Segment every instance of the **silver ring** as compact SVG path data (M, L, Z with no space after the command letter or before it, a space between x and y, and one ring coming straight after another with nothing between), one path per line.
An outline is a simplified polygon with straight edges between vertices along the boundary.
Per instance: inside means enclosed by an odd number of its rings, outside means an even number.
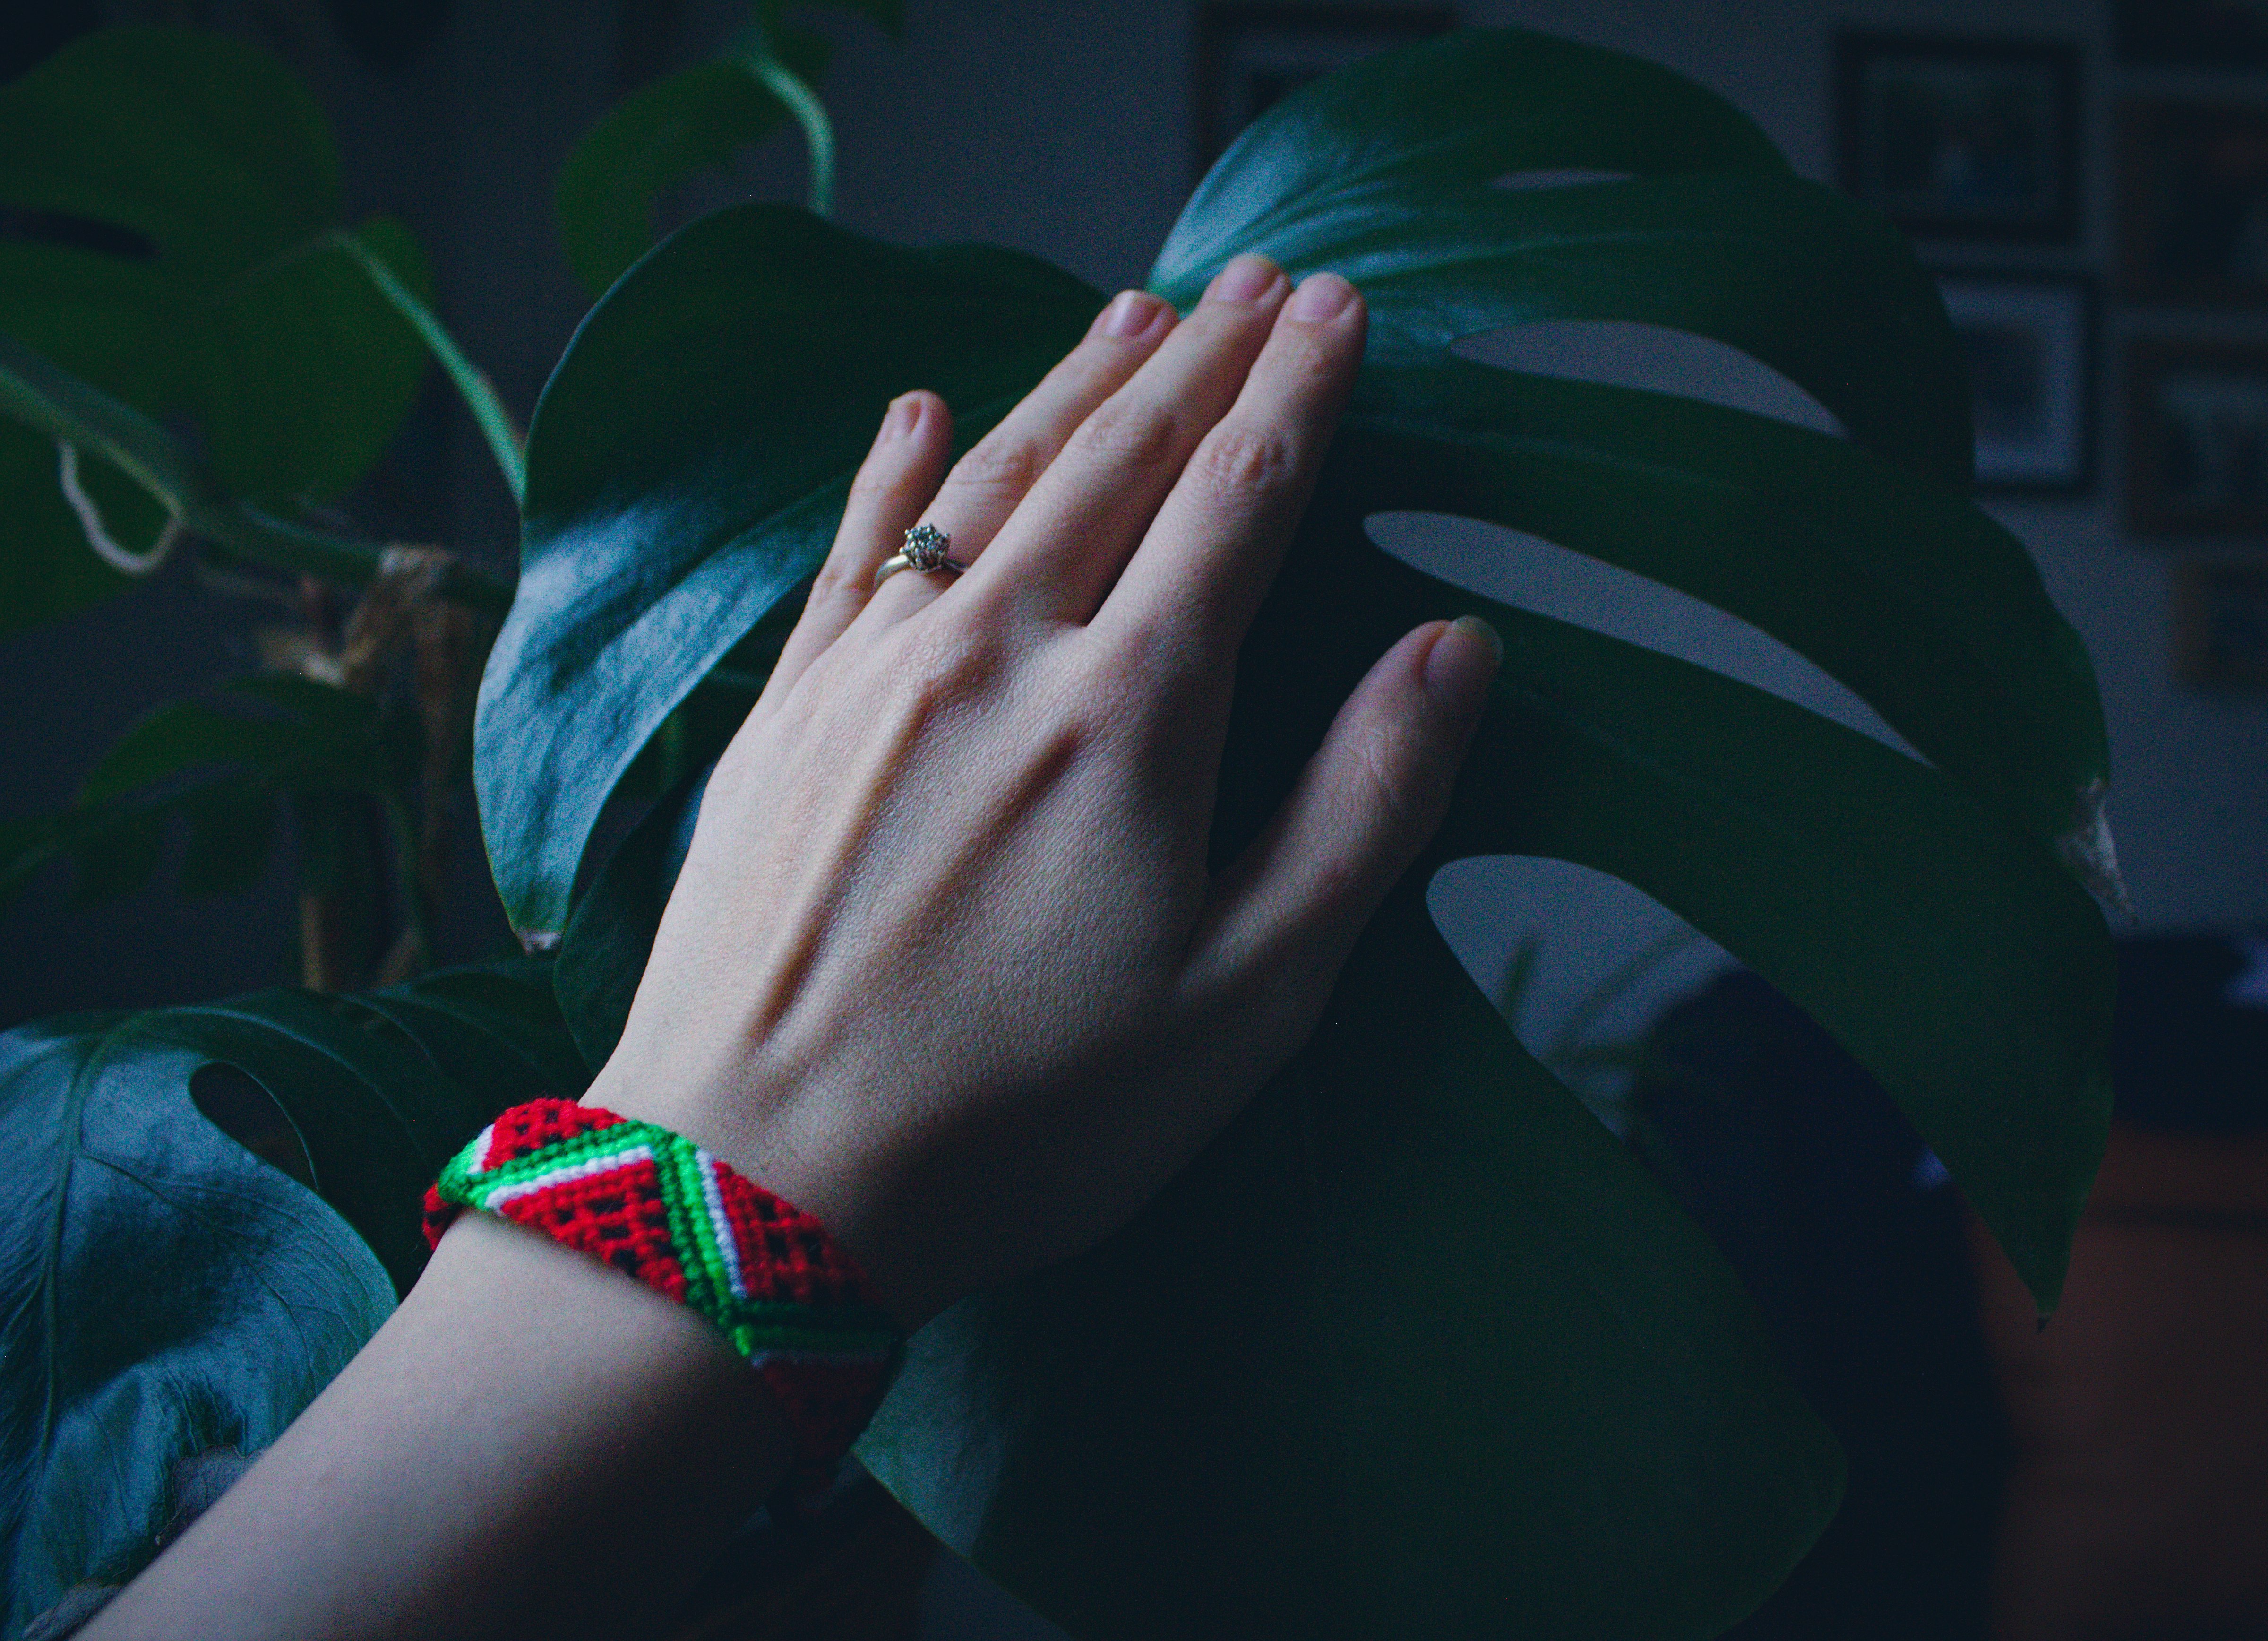
M898 571L909 569L924 573L942 570L956 575L964 572L967 566L949 556L951 539L948 534L924 521L904 532L902 550L884 561L877 569L873 584L877 588Z

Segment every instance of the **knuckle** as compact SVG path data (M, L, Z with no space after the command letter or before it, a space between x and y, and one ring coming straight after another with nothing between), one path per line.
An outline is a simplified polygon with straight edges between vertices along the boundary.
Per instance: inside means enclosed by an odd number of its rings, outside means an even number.
M1080 669L1077 695L1082 702L1106 701L1122 704L1138 700L1154 690L1151 673L1137 647L1122 642L1099 647Z
M850 494L860 500L869 501L892 499L911 491L915 475L913 468L902 462L870 460L860 466L851 481Z
M1125 466L1140 469L1163 468L1171 462L1181 440L1177 418L1169 407L1130 397L1116 396L1095 408L1073 437L1081 450Z
M1099 693L1083 693L1057 701L1049 713L1046 728L1034 737L1037 760L1055 767L1067 767L1086 753L1114 742L1121 730L1124 703L1123 699Z
M1285 430L1266 424L1233 421L1216 427L1200 447L1191 465L1197 477L1217 492L1234 495L1268 495L1289 486L1299 469L1295 443Z
M947 480L947 489L1022 495L1035 484L1049 465L1049 453L1030 439L988 437L967 452L954 466Z
M821 608L850 596L863 599L869 589L873 571L856 555L838 550L829 553L815 574L806 601L806 608Z
M1079 634L1076 660L1067 673L1067 698L1074 704L1072 710L1098 729L1107 727L1134 736L1133 745L1154 742L1160 733L1160 720L1171 712L1172 691L1160 663L1159 647L1138 633L1121 633L1105 637L1090 632Z
M932 618L907 624L902 647L890 674L900 699L921 716L972 702L986 694L1002 670L1005 658L1000 641L981 627L931 611Z
M1161 703L1174 703L1219 671L1216 657L1199 632L1189 624L1130 622L1096 646L1089 669L1096 688L1130 698Z
M1065 636L1035 655L1035 663L1019 684L1020 699L1030 704L1035 721L1058 727L1082 743L1101 739L1120 719L1132 691L1115 673L1105 657L1095 652L1084 632Z

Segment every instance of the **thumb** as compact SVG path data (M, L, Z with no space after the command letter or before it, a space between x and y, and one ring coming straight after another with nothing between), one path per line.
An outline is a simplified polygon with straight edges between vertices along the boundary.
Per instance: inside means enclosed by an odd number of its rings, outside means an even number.
M1358 684L1271 824L1217 882L1198 946L1200 981L1238 993L1256 985L1278 1005L1266 1010L1301 1038L1310 1029L1365 923L1440 825L1501 659L1502 640L1484 620L1467 617L1423 626L1399 641Z

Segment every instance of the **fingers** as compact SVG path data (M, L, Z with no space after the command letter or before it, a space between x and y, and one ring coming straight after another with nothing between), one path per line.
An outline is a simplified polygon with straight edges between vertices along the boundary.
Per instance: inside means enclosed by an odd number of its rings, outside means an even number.
M891 402L873 444L854 479L833 547L814 581L803 616L784 647L763 693L766 700L777 699L842 632L869 601L875 568L896 546L935 492L951 447L952 415L941 397L918 390Z
M1197 307L1178 324L1132 378L1088 414L1007 523L969 581L1058 620L1085 621L1108 590L1199 441L1232 405L1291 290L1283 272L1264 258L1247 255L1233 260L1215 279Z
M1502 643L1485 623L1465 617L1421 627L1395 645L1356 688L1270 827L1217 882L1192 956L1188 982L1201 996L1259 996L1271 1031L1288 1038L1270 1046L1286 1053L1309 1031L1363 926L1440 824L1499 662Z
M1366 307L1353 286L1334 274L1316 273L1303 282L1285 307L1229 410L1200 442L1094 623L1100 629L1127 623L1195 637L1214 654L1233 654L1273 580L1305 507L1362 357L1366 329Z
M952 558L967 565L976 560L1086 418L1156 352L1175 323L1173 307L1160 298L1136 290L1122 292L1097 315L1086 337L998 425L955 463L922 517L950 536ZM948 583L939 576L900 574L891 578L893 607L902 599L909 609L940 594ZM894 536L881 557L897 551L900 540Z

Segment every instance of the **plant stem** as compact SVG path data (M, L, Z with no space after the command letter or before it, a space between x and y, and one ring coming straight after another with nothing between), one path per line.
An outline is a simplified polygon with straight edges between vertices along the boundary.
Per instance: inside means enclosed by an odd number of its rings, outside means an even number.
M138 551L122 547L111 536L98 504L82 487L78 475L78 448L75 444L59 440L59 480L65 499L77 518L88 546L111 568L136 578L155 573L169 558L182 533L178 518L168 515L151 547Z
M808 205L814 213L823 218L831 217L835 177L835 142L831 122L821 100L810 86L762 46L745 52L741 59L750 73L782 100L799 124L806 139L809 158Z
M522 436L488 377L471 361L434 315L357 237L343 229L332 232L329 241L357 262L375 286L418 333L458 390L488 443L516 506L524 499L525 459Z
M0 332L0 412L84 453L93 452L132 478L189 532L276 569L356 585L369 582L379 573L381 547L309 529L232 498L175 436L138 411L66 371L11 336ZM510 588L486 571L460 560L441 591L448 597L496 611L510 604Z
M392 846L395 895L400 901L401 928L381 962L379 985L396 985L414 977L430 965L431 950L431 911L432 885L427 880L423 838L401 793L389 789L380 799Z

